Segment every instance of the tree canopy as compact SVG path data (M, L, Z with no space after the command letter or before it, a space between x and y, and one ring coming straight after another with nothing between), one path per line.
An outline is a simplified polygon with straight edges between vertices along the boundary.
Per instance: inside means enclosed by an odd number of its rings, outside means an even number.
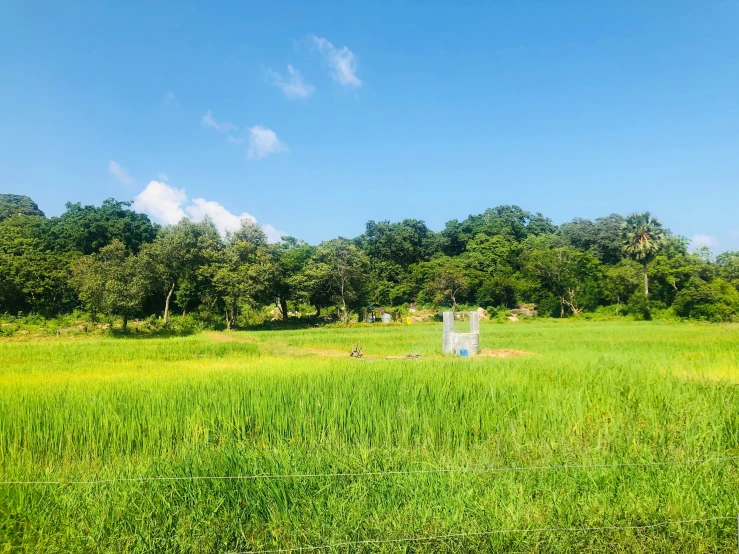
M377 304L389 309L415 304L432 308L465 306L504 309L533 305L542 316L567 317L597 310L645 318L662 309L677 317L722 321L739 318L739 252L688 251L686 238L675 236L648 212L623 216L615 213L593 220L578 218L558 226L544 215L508 205L491 208L462 220L451 220L437 233L420 220L368 221L362 234L352 239L339 237L313 246L291 236L271 245L259 224L245 220L237 231L222 237L211 220L196 222L186 218L176 224L160 227L132 208L130 203L107 198L99 207L69 202L62 216L47 218L30 197L0 194L0 314L37 313L48 317L84 308L94 317L160 317L166 323L174 313L199 319L208 325L234 327L264 317L287 320L295 313L346 320Z

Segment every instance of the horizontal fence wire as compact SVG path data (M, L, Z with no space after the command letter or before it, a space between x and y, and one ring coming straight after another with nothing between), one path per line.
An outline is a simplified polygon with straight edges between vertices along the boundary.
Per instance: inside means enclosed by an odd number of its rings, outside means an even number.
M209 476L192 475L188 476L163 476L115 478L86 480L10 481L0 481L0 486L27 485L89 485L125 482L178 481L213 480L252 480L342 478L399 475L447 474L458 473L479 473L516 472L558 470L577 470L664 466L694 465L723 462L735 461L739 460L739 456L673 461L574 465L568 464L544 466L521 466L478 468L452 468L358 472L312 473Z
M675 525L691 524L724 520L736 520L736 516L720 516L707 518L665 521L652 524L621 526L575 527L555 527L508 529L499 529L487 531L428 536L402 538L396 539L371 539L356 541L351 541L315 546L308 546L266 550L254 550L231 552L226 554L270 554L327 550L335 548L354 547L364 545L381 545L416 542L435 541L439 540L488 536L503 534L543 533L548 532L590 532L614 530L645 530Z

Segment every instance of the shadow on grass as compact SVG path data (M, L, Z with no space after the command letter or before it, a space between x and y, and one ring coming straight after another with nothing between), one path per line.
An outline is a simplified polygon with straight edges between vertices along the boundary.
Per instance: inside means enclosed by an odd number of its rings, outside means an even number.
M105 331L110 338L127 339L145 339L166 338L190 336L200 332L202 329L184 329L164 328L148 329L142 330L137 327L124 330L119 328L111 328Z

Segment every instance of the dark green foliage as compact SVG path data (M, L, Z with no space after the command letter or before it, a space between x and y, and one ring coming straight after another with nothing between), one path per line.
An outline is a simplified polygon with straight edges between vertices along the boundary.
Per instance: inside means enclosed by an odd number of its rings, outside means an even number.
M44 213L39 208L37 204L30 198L24 195L4 194L0 194L0 221L16 216L22 215L31 216L37 216L44 217Z
M730 321L736 318L739 313L739 292L727 282L719 278L708 283L698 278L692 278L687 284L676 296L673 306L675 313L682 317L711 321Z
M313 246L289 236L277 244L268 244L261 226L246 221L237 232L222 238L211 220L195 222L188 219L160 229L145 216L130 209L131 203L108 199L100 207L69 203L63 215L47 219L30 197L0 194L0 313L55 316L85 305L92 315L162 317L166 327L172 313L195 318L200 326L229 327L278 318L286 322L293 312L338 315L345 321L360 315L369 303L388 308L417 303L427 308L473 306L511 309L520 304L535 304L540 314L563 317L600 309L612 314L644 318L664 314L707 320L729 320L739 315L734 293L739 291L739 252L725 252L715 257L707 248L689 253L686 239L672 235L650 212L574 220L557 227L545 216L508 205L495 207L462 220L452 220L437 234L419 220L367 222L364 233L354 239L338 238Z
M517 206L510 206L506 205L488 209L484 213L477 215L471 215L461 223L456 220L448 222L442 234L442 249L445 254L452 256L458 255L465 251L468 242L474 237L482 233L489 236L498 235L507 235L520 242L530 235L535 236L554 233L557 229L550 219L539 213L533 214Z
M618 214L612 214L606 217L599 218L594 221L577 218L572 221L561 226L559 232L565 239L569 245L582 251L589 251L604 264L617 264L623 257L623 243L621 237L624 218Z
M131 202L123 202L108 198L100 207L92 206L83 206L79 203L66 203L66 212L59 217L51 219L50 239L55 250L78 252L87 255L94 253L115 240L121 241L129 251L137 252L142 245L151 241L156 237L157 229L145 214L138 213L130 209Z
M39 216L30 216L20 215L0 221L0 313L4 312L13 314L32 312L50 316L73 309L76 303L75 293L69 283L70 274L69 265L73 255L49 250L44 247L44 234L47 229L46 220Z
M652 320L650 303L647 297L642 290L636 290L629 298L626 308L627 312L632 315L635 319L648 320Z
M477 304L481 306L500 307L511 308L515 307L517 298L517 291L515 283L510 277L500 276L494 276L485 280L478 289L476 297Z
M724 279L729 282L739 291L739 251L728 251L730 252L725 252L716 257L717 270L719 275Z

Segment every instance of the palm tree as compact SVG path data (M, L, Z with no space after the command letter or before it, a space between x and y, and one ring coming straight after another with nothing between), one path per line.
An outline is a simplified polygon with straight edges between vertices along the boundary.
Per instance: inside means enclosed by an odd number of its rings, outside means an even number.
M645 297L648 297L649 293L647 265L661 248L664 238L662 223L652 216L650 212L645 212L628 214L622 226L622 233L624 244L624 252L638 262L642 263L644 270Z

